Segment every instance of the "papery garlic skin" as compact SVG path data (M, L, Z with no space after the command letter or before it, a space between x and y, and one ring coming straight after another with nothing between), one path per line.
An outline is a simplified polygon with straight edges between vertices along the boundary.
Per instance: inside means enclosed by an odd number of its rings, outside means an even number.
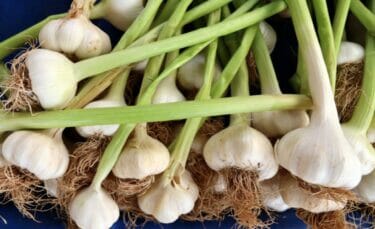
M1 168L5 167L9 165L9 162L3 157L2 150L2 145L0 142L0 168Z
M290 208L290 206L286 204L281 195L280 191L280 187L279 183L280 183L279 179L279 175L277 175L272 178L261 182L260 181L259 186L261 191L261 195L263 203L264 206L274 211L281 212L283 212Z
M168 167L170 160L170 154L168 148L164 144L157 140L144 133L144 134L135 135L134 137L128 140L112 171L116 177L124 179L128 178L133 179L142 179L152 175L160 174Z
M177 79L179 83L180 84L178 85L187 90L196 90L200 89L203 83L204 76L205 72L206 60L205 56L201 54L198 54L193 58L185 64L180 67L177 74ZM216 63L215 68L214 77L214 81L217 80L221 73L221 69L220 68Z
M56 19L49 22L42 28L39 34L39 40L43 48L72 55L74 54L78 59L85 59L107 53L111 50L111 42L109 36L83 15L79 15L79 16L71 18Z
M105 2L105 18L113 25L118 29L124 31L128 28L131 24L141 12L144 8L143 4L143 0L109 0Z
M157 219L161 223L172 223L177 220L180 215L188 213L193 210L195 202L198 198L199 194L199 190L198 187L192 178L190 172L184 169L183 173L169 183L163 186L163 180L161 179L152 185L152 187L143 194L138 197L138 204L141 210L145 213L151 215Z
M77 194L71 203L69 209L69 215L80 228L87 229L108 229L116 222L119 217L119 208L115 201L111 197L106 191L101 188L96 188L88 187Z
M77 80L74 69L74 64L62 54L45 49L34 49L29 52L26 60L26 64L31 84L32 90L38 98L41 105L44 109L60 109L65 107L75 95L77 88Z
M217 133L208 140L204 148L203 155L208 166L215 171L219 171L225 168L229 168L233 167L248 170L253 170L257 172L260 180L268 179L274 176L278 170L278 164L277 164L273 154L273 148L269 140L260 132L246 125L238 124L229 127Z
M375 201L375 191L374 193L375 187L375 171L372 171L371 173L365 176L363 176L361 181L359 185L353 190L360 198L360 199L366 203L374 203Z
M5 139L2 149L4 158L12 164L27 170L37 176L41 180L47 180L62 177L68 168L69 160L69 153L62 140L62 131L58 130L53 137L44 132L24 131L18 131L14 132Z
M361 165L357 155L354 154L350 145L346 140L340 126L336 123L325 120L304 128L300 128L292 131L285 135L281 140L276 143L275 148L276 158L280 165L296 176L309 183L329 187L338 188L351 189L358 185L361 179Z
M76 127L76 131L78 132L80 136L87 138L96 134L102 134L106 136L111 136L116 132L119 127L118 123L113 125L108 125L88 126ZM98 100L90 103L85 106L84 109L100 108L117 107L125 106L126 105L124 101L120 101L107 99L101 99L103 100Z
M288 110L284 111L273 111L259 112L255 112L251 114L252 118L252 124L254 128L258 130L264 134L268 137L278 137L282 136L291 131L298 128L307 126L309 123L309 117L305 111L297 110Z
M153 96L152 102L153 104L168 103L184 101L186 100L184 96L179 90L176 85L176 77L172 75L161 81Z
M259 26L260 30L265 40L269 53L272 53L276 45L277 39L277 35L275 31L272 27L272 26L267 23L263 21L259 23Z
M359 160L361 164L361 167L362 175L366 175L373 171L375 167L375 151L373 147L366 136L358 133L347 125L343 124L342 127L344 133L347 140L350 144L353 150L353 153L357 154Z
M338 201L329 199L324 199L323 197L319 197L307 191L302 189L298 184L297 180L290 176L291 175L287 175L280 178L280 192L282 197L286 204L292 208L301 208L308 211L312 213L320 213L332 211L341 210L346 206L347 201L342 200Z
M370 128L367 132L367 137L370 142L371 143L375 143L375 130L374 128Z
M363 47L359 44L353 42L343 41L341 44L337 60L337 65L345 64L350 63L357 63L363 60L364 59L365 51Z
M48 180L45 180L44 183L44 187L47 192L47 194L53 197L58 197L58 180L56 179L52 179Z
M228 190L228 185L226 180L222 174L220 173L219 173L215 182L213 186L213 191L216 193L223 193Z

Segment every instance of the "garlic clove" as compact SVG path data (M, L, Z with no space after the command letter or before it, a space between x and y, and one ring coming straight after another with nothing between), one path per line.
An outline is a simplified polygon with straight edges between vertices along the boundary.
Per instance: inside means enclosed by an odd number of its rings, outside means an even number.
M127 142L112 171L116 177L122 178L124 179L128 178L133 179L142 179L148 176L159 174L163 172L169 165L170 157L169 150L159 141L155 139L145 133L141 136L137 134Z
M309 118L306 112L301 110L288 110L286 111L276 111L256 112L252 113L252 124L254 128L258 130L264 134L268 137L280 137L293 130L298 128L307 126L309 122Z
M63 55L59 53L45 49L34 49L29 52L26 60L26 64L31 82L32 90L38 98L41 105L44 109L60 109L66 106L74 96L77 88L77 80L75 75L73 63Z
M226 180L222 174L220 173L219 173L215 182L213 186L213 191L216 193L223 193L228 190L228 185Z
M45 180L44 183L44 187L47 192L47 194L53 197L58 197L58 180L56 179L52 179L48 180Z
M347 201L341 200L336 200L325 198L324 199L323 195L317 196L307 191L300 187L296 179L291 176L286 174L285 176L280 176L280 192L283 199L287 205L293 208L301 208L310 212L315 213L320 213L332 211L341 210L346 206Z
M80 136L87 138L96 134L100 133L106 136L111 136L116 132L119 127L118 123L113 125L108 125L88 126L76 127L76 131L78 132ZM101 99L103 100L98 100L90 103L83 108L86 109L99 108L112 107L118 107L125 106L125 102L123 101L118 101L106 99Z
M110 1L106 1L106 5L105 12L106 10L105 18L113 25L118 29L124 31L128 28L131 24L141 12L143 9L143 0L108 0Z
M187 90L196 90L200 89L203 83L204 76L205 72L206 60L205 56L201 54L200 54L198 55L197 55L185 64L180 67L178 71L177 78L179 85L183 88ZM221 73L221 71L220 66L216 64L215 69L214 77L214 81L217 80Z
M370 128L367 132L367 137L370 142L371 143L375 143L375 130L374 128Z
M90 187L88 187L77 194L71 203L69 208L69 212L70 216L78 226L78 227L86 229L108 229L116 222L119 217L119 208L115 201L111 197L108 193L101 188L97 189Z
M264 206L274 211L281 212L283 212L290 208L284 201L281 195L280 190L280 181L279 174L277 174L277 175L270 179L260 182L259 185L261 192L262 199Z
M111 52L112 48L112 46L110 38L108 34L99 28L100 27L95 26L95 28L101 37L102 42L101 53L101 54L105 54Z
M373 147L366 136L361 134L359 134L353 129L346 125L342 125L342 128L345 136L347 140L351 146L353 150L352 152L356 154L357 154L359 160L361 164L361 167L362 175L366 175L373 171L375 167L375 151Z
M269 53L272 53L276 45L277 39L277 35L275 31L272 27L271 25L264 21L261 21L259 25L260 30L265 40Z
M203 152L204 147L209 138L206 135L198 133L195 137L191 146L191 151L197 154L201 155Z
M363 47L359 44L353 42L343 41L341 44L338 57L337 60L337 65L345 64L350 63L354 63L362 61L364 58L365 51Z
M39 34L39 41L41 45L42 48L53 50L59 52L61 51L59 44L56 38L56 33L60 26L64 21L64 19L57 19L49 22L42 28Z
M60 26L56 32L56 39L59 45L61 50L65 53L72 54L76 51L81 44L84 38L85 34L86 25L84 16L78 16L80 17L66 19Z
M375 171L372 171L371 173L365 176L363 176L361 181L359 185L353 190L360 198L360 199L366 203L374 203L375 201L375 191L374 193L375 187Z
M186 100L184 96L179 90L176 85L175 78L174 76L170 76L161 81L153 96L153 99L152 104L168 103L177 102Z
M172 223L177 220L180 215L188 213L193 210L195 202L198 198L199 194L199 190L198 187L192 178L190 172L184 170L182 174L175 178L171 182L164 185L161 179L152 185L150 189L143 194L138 197L138 204L141 210L147 214L151 215L157 219L161 223Z
M329 187L349 189L354 188L360 181L362 174L361 175L360 163L356 155L352 152L352 148L345 138L340 126L327 120L316 124L294 130L285 135L281 140L276 143L275 148L276 158L280 165L296 176L310 183Z
M204 148L203 155L208 166L215 171L219 171L223 169L232 167L249 170L257 171L259 176L259 180L269 179L277 173L278 169L278 165L276 162L273 152L273 148L269 140L260 132L246 125L238 124L229 127L217 133L208 140Z
M18 131L14 132L5 139L2 149L4 158L12 164L20 167L29 171L42 180L54 179L55 178L62 177L68 168L69 160L69 153L62 140L62 131L58 130L53 137L43 132L25 131Z

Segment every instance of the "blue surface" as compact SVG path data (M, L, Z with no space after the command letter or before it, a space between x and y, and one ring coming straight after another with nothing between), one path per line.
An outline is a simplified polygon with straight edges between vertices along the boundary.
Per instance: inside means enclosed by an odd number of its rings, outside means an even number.
M52 14L64 12L69 8L70 0L0 0L0 41L1 41L14 34L34 24ZM0 206L0 217L6 220L7 224L0 220L0 228L9 229L27 228L50 229L60 229L65 228L63 221L59 220L53 212L40 214L36 217L41 223L36 223L31 220L23 218L12 205L9 204L4 206ZM230 228L234 225L234 221L231 219L227 219L223 222L219 223L218 222L196 223L186 222L180 221L176 223L168 225L163 225L163 228L208 228ZM278 217L276 224L271 227L276 229L280 228L299 229L306 228L304 224L294 215L294 211L288 211ZM112 36L112 42L116 42L122 33L115 29L105 21L98 21L96 23ZM149 223L145 228L161 228L161 226L159 225ZM112 228L124 228L124 224L120 221Z

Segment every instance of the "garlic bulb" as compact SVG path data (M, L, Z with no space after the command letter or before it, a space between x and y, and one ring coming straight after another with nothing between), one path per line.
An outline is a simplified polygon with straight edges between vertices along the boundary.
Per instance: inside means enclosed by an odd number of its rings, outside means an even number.
M186 100L184 96L179 90L176 85L176 77L175 75L171 75L160 82L153 96L152 104L166 103L170 103L175 102L184 101Z
M261 21L259 25L259 28L264 38L268 49L270 54L274 50L277 40L277 35L275 31L272 27L272 26L265 22L266 21Z
M120 178L142 179L148 176L154 175L158 174L162 172L167 168L169 164L170 158L169 150L159 141L151 137L147 133L145 125L141 124L136 127L134 136L130 139L127 142L112 171L114 175Z
M362 61L364 57L365 53L365 51L363 47L359 44L353 42L343 41L341 44L338 57L337 60L337 65L339 65L349 63L354 63Z
M288 110L284 111L276 111L256 112L252 113L252 123L254 128L258 130L264 134L268 137L279 137L284 135L294 129L302 127L307 126L309 122L309 118L306 112L301 110Z
M75 76L74 65L72 62L63 55L59 53L45 49L34 49L29 52L26 61L26 65L31 83L32 90L38 98L41 105L44 109L59 109L65 107L75 95L77 88L77 77Z
M204 148L203 155L208 166L215 171L220 171L221 169L233 167L248 170L255 170L259 176L259 180L269 179L277 173L278 169L278 165L275 160L273 153L273 148L270 142L263 134L247 125L237 124L229 127L217 133L208 140Z
M374 170L375 166L375 151L368 139L367 136L359 133L348 125L343 124L342 127L344 133L346 138L350 144L353 150L352 152L356 154L357 154L358 157L361 164L361 170L363 175L364 175L368 174Z
M58 180L56 179L48 179L50 180L45 180L44 183L44 187L47 192L47 194L53 197L58 197Z
M370 142L371 143L375 143L375 128L370 128L367 132L367 137Z
M293 208L301 208L310 212L315 213L319 213L332 211L341 210L346 206L347 201L343 200L335 200L327 198L327 199L323 196L317 196L307 191L300 187L296 179L289 175L285 174L285 176L280 176L280 189L281 195L285 203L289 206ZM318 168L316 171L318 172Z
M94 135L95 134L100 133L106 136L112 136L117 130L119 126L118 124L113 124L115 125L108 125L88 126L76 127L77 132L83 137L87 138ZM117 107L126 106L125 101L121 101L108 99L104 99L100 100L94 101L85 106L84 109L98 108L113 107Z
M85 59L107 53L111 50L111 44L109 36L83 15L72 18L57 19L49 22L40 30L39 39L42 47L48 49L69 54L73 54L80 59Z
M227 181L225 180L224 176L220 173L219 173L216 180L214 185L213 186L213 191L216 193L222 193L226 191L227 191L228 187Z
M107 192L101 188L94 188L90 186L77 194L71 203L69 209L69 215L80 228L87 229L108 229L116 222L119 217L119 208L115 201L111 197Z
M356 155L354 154L350 145L346 140L340 127L335 125L335 123L325 120L317 124L309 125L308 127L296 129L290 132L277 142L275 146L276 158L280 165L287 169L294 175L310 183L329 187L346 188L350 189L354 187L359 183L361 178L360 163Z
M180 215L189 213L194 207L194 204L197 199L199 195L199 191L198 187L195 183L191 176L190 172L184 170L180 175L175 177L170 183L164 184L162 179L153 184L150 189L143 194L138 197L138 204L141 210L145 213L151 215L157 219L161 223L171 223L177 220Z
M6 138L3 144L2 151L4 158L12 164L28 170L42 180L54 179L55 178L62 177L68 168L69 160L69 153L62 140L62 129L58 130L49 130L41 132L31 131L18 131L14 132Z
M259 185L261 192L262 199L264 206L270 209L278 212L282 212L285 211L290 208L284 201L281 195L280 190L280 181L279 174L277 174L277 175L270 179L260 182Z
M105 14L105 19L107 20L118 29L124 31L127 29L140 13L143 9L143 0L108 0L106 1L105 2L105 8L104 6Z
M374 193L375 185L375 171L372 171L371 173L365 176L363 176L361 181L359 185L353 190L361 199L363 201L366 203L374 203L375 201L375 191Z
M206 60L204 55L202 54L198 54L193 58L185 64L180 67L178 71L177 78L179 83L181 87L187 90L196 90L200 89L203 83L203 81L205 70ZM218 64L216 64L215 69L214 77L214 81L217 80L221 72L221 70Z

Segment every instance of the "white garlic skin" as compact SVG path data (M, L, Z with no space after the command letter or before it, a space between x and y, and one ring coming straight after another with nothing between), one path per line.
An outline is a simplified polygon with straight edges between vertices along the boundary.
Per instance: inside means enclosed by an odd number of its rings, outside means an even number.
M203 150L205 145L209 138L208 137L208 136L198 133L195 137L191 146L191 151L199 155L203 154Z
M308 211L312 213L320 213L332 211L341 210L346 206L347 201L341 200L343 201L338 201L329 199L325 199L321 197L318 197L299 187L298 182L294 178L289 175L281 176L280 181L280 189L281 195L286 204L292 208L301 208Z
M54 51L66 53L72 55L74 54L78 59L85 59L107 53L111 50L111 42L109 36L88 19L82 15L72 18L66 18L53 20L47 23L41 30L39 34L39 40L43 48L49 49Z
M176 85L176 77L172 75L162 80L158 86L153 96L152 103L155 104L166 103L170 103L184 101L186 100L184 96L179 90Z
M363 60L364 59L365 51L363 47L359 44L353 42L343 41L341 44L338 57L337 60L337 65L345 64L350 63L357 63Z
M261 23L260 21L259 27L264 39L268 49L269 53L272 53L276 45L277 40L277 36L276 32L272 27L271 25L264 21L262 21Z
M80 228L85 229L108 229L116 222L119 217L119 208L115 201L111 197L106 191L101 188L96 188L88 187L77 194L71 203L69 209L69 215Z
M204 76L205 72L206 59L204 55L200 54L198 54L193 58L189 61L180 67L177 74L177 79L181 87L187 90L196 90L200 89L203 83ZM214 81L217 80L221 73L221 70L218 64L215 65L214 77Z
M228 190L228 185L226 180L222 174L220 173L219 173L215 182L213 186L213 191L216 193L223 193Z
M10 165L8 161L3 157L2 150L2 145L0 142L0 168L6 167L6 166Z
M170 154L168 148L158 140L153 138L146 134L141 135L143 136L136 136L132 138L127 142L114 167L112 170L115 176L124 179L128 178L133 179L142 179L152 175L156 175L161 173L168 167L170 160Z
M136 71L144 72L144 71L146 68L148 63L148 59L146 60L145 60L135 63L133 69Z
M192 178L190 173L186 169L180 176L164 186L162 180L160 180L153 184L150 189L143 194L138 197L138 204L141 210L145 213L151 215L156 218L158 222L163 223L172 223L177 220L180 215L188 213L193 210L195 202L198 198L199 194L199 190L198 187Z
M290 208L284 201L281 195L280 190L280 183L279 176L278 174L271 179L265 180L259 183L259 186L261 190L261 194L263 203L263 205L270 209L274 211L281 212L283 212Z
M362 176L360 167L361 167L360 161L353 151L350 145L347 141L339 125L329 121L325 120L321 122L291 131L278 141L275 146L276 158L280 165L296 176L309 183L336 188L351 189L358 185Z
M375 128L370 128L367 132L367 137L370 142L371 143L375 143Z
M105 4L105 18L113 25L118 29L124 31L127 29L141 12L144 8L143 4L143 0L108 0Z
M366 135L359 134L355 130L344 124L343 123L342 128L342 129L347 140L351 146L353 150L352 152L356 154L361 164L361 167L362 175L366 175L373 171L375 167L375 151L372 145L369 141Z
M74 66L72 62L63 55L59 53L45 49L34 49L28 53L26 60L26 64L31 82L32 90L38 98L41 105L44 109L60 109L65 107L75 95L77 88L77 79L75 75Z
M44 183L44 187L47 192L47 194L53 197L58 197L58 180L56 179L52 179L48 180L45 180Z
M268 138L258 131L246 125L238 124L229 127L217 133L208 140L204 148L203 155L208 166L215 171L219 171L223 169L233 167L248 170L253 170L259 173L259 181L273 177L278 172L278 165L274 157L273 148Z
M96 134L102 134L106 136L111 136L116 132L119 127L118 123L113 125L106 125L88 126L76 127L76 131L78 132L80 136L87 138ZM101 100L93 101L85 106L84 109L100 108L117 107L125 106L125 102L124 101L120 101L107 99L103 99Z
M254 128L258 130L264 134L268 137L280 137L293 130L298 128L307 126L309 122L309 118L306 112L301 110L286 110L284 111L273 111L259 112L255 112L251 114L252 118L252 124Z
M62 177L68 168L69 160L69 153L62 140L61 133L57 133L54 137L41 132L27 131L15 131L5 139L2 149L4 158L12 164L27 170L37 176L41 180L47 180Z
M370 174L363 176L361 181L359 185L353 190L360 198L360 199L366 203L374 203L375 201L375 191L374 193L375 187L375 171L372 171Z

